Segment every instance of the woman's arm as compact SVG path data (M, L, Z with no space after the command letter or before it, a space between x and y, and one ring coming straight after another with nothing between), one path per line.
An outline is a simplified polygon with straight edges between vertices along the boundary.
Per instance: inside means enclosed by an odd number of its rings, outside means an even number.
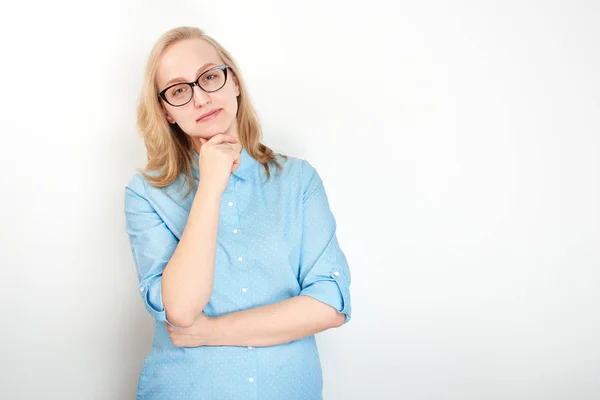
M196 194L186 226L179 241L160 216L148 198L146 180L138 173L126 187L124 193L124 211L126 218L126 230L130 239L131 249L139 281L139 293L149 314L155 319L176 326L190 326L203 309L212 291L216 238L216 221L220 204L220 198L210 192L199 189Z
M168 319L176 325L184 327L191 326L207 304L211 296L213 283L221 196L229 182L231 174L239 167L241 146L234 137L224 134L216 134L211 139L199 138L201 145L199 186L183 233L178 245L163 273L162 282L162 298Z
M214 336L212 345L245 346L270 346L285 343L303 338L323 331L332 328L340 326L344 323L345 315L339 313L332 307L308 296L298 296L276 303L236 312L214 318Z
M211 318L203 314L197 318L193 325L187 328L176 328L166 325L169 334L173 344L179 347L217 346L272 346L293 341L321 332L325 330L343 325L346 316L338 312L332 307L308 296L297 296L277 303L257 307Z
M180 327L190 327L209 301L212 291L220 205L220 193L209 188L199 185L188 218L186 226L176 249L164 270L162 278L162 298L168 321Z

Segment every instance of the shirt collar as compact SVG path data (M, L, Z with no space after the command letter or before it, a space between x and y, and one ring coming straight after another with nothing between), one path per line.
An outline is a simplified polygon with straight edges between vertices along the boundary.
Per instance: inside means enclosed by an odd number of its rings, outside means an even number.
M261 164L251 156L243 146L240 152L240 164L233 174L237 177L243 180L250 180L257 175L255 173L257 165ZM196 163L192 163L192 170L194 178L199 179L199 168ZM195 150L191 150L196 161L199 161L199 154Z

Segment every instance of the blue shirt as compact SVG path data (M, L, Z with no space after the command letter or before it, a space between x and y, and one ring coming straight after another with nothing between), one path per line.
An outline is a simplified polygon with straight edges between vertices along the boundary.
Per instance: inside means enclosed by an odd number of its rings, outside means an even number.
M242 148L240 165L232 175L221 198L212 295L203 313L211 317L282 301L300 295L310 296L333 307L346 315L345 324L351 319L350 278L349 266L336 238L336 223L330 208L322 180L314 167L304 159L277 156L283 171L273 165L269 181L263 166ZM189 186L180 187L184 181L182 173L168 188L153 188L139 172L125 188L124 208L126 219L126 227L139 280L139 293L146 309L156 321L152 348L145 358L138 382L137 398L157 400L175 399L242 400L322 400L322 373L319 355L314 335L280 345L259 347L223 346L178 347L172 344L164 323L166 317L161 295L162 273L182 236L197 188L199 176L198 166L193 164L194 186L190 195L182 200Z

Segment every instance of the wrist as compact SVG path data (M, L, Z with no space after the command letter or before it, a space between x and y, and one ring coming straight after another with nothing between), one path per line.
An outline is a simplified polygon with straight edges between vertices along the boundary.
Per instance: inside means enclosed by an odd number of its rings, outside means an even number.
M221 197L223 193L219 191L208 185L200 183L196 192L195 199L199 198L203 200L216 202L220 202Z
M220 346L225 345L224 339L226 330L224 326L224 321L222 317L211 317L210 322L211 326L210 330L211 334L210 336L208 345L215 346Z

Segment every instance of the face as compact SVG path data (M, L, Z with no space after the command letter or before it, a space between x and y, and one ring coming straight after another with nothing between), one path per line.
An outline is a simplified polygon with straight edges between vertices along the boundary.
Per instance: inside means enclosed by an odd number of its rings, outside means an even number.
M231 71L227 69L227 80L224 86L215 92L207 93L197 86L194 86L192 99L186 105L175 107L161 99L162 108L169 123L176 123L187 134L197 139L201 137L207 139L219 133L225 133L237 138L236 122L237 106L237 97L240 93L238 84ZM175 83L194 82L204 72L215 66L223 65L224 63L210 43L202 39L187 39L179 42L171 46L163 55L158 65L157 77L158 93ZM218 110L216 114L200 119L204 115Z

